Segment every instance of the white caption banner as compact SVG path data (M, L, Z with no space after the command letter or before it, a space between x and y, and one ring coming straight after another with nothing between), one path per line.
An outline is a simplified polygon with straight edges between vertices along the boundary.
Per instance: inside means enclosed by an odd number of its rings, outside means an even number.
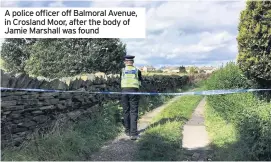
M1 8L0 15L1 13L1 38L145 38L146 29L145 14L145 8Z

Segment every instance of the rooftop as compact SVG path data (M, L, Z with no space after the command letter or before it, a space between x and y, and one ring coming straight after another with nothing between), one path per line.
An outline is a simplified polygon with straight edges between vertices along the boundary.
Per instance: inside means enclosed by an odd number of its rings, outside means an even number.
M201 70L214 70L216 68L214 67L200 67Z

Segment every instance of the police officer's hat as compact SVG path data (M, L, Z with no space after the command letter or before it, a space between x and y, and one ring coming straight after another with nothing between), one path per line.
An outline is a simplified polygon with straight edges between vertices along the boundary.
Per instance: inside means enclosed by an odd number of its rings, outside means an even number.
M136 57L131 55L126 55L124 58L125 61L134 61L132 60Z

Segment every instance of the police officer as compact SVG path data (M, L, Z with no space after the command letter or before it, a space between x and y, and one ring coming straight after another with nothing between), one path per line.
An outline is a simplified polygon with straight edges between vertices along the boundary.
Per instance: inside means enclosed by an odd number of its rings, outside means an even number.
M139 95L127 94L123 94L121 98L123 110L125 131L126 135L131 137L131 140L136 140L138 136L137 127L138 113L139 99L140 99ZM121 86L122 92L138 92L141 85L142 78L141 73L142 72L133 65L135 56L126 55L124 58L125 68L122 69L121 74Z

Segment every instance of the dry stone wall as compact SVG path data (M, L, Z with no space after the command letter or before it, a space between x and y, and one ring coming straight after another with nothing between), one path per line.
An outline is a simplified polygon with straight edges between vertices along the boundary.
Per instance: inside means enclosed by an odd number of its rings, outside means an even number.
M55 93L49 92L10 91L1 90L1 146L2 148L8 145L14 145L18 146L34 132L46 129L53 125L60 117L65 117L72 120L76 120L80 116L86 114L90 114L94 117L100 110L103 103L120 99L120 95L113 95L91 94L79 91L80 92L59 92ZM42 78L32 78L25 74L15 75L8 74L1 71L1 87L12 88L25 88L66 90L77 90L84 87L86 91L120 91L120 80L118 76L109 76L97 77L93 75L87 75L84 79L78 78L69 78L49 80ZM143 87L141 91L150 92L165 92L174 90L180 88L188 82L188 77L172 76L149 76L143 78Z

